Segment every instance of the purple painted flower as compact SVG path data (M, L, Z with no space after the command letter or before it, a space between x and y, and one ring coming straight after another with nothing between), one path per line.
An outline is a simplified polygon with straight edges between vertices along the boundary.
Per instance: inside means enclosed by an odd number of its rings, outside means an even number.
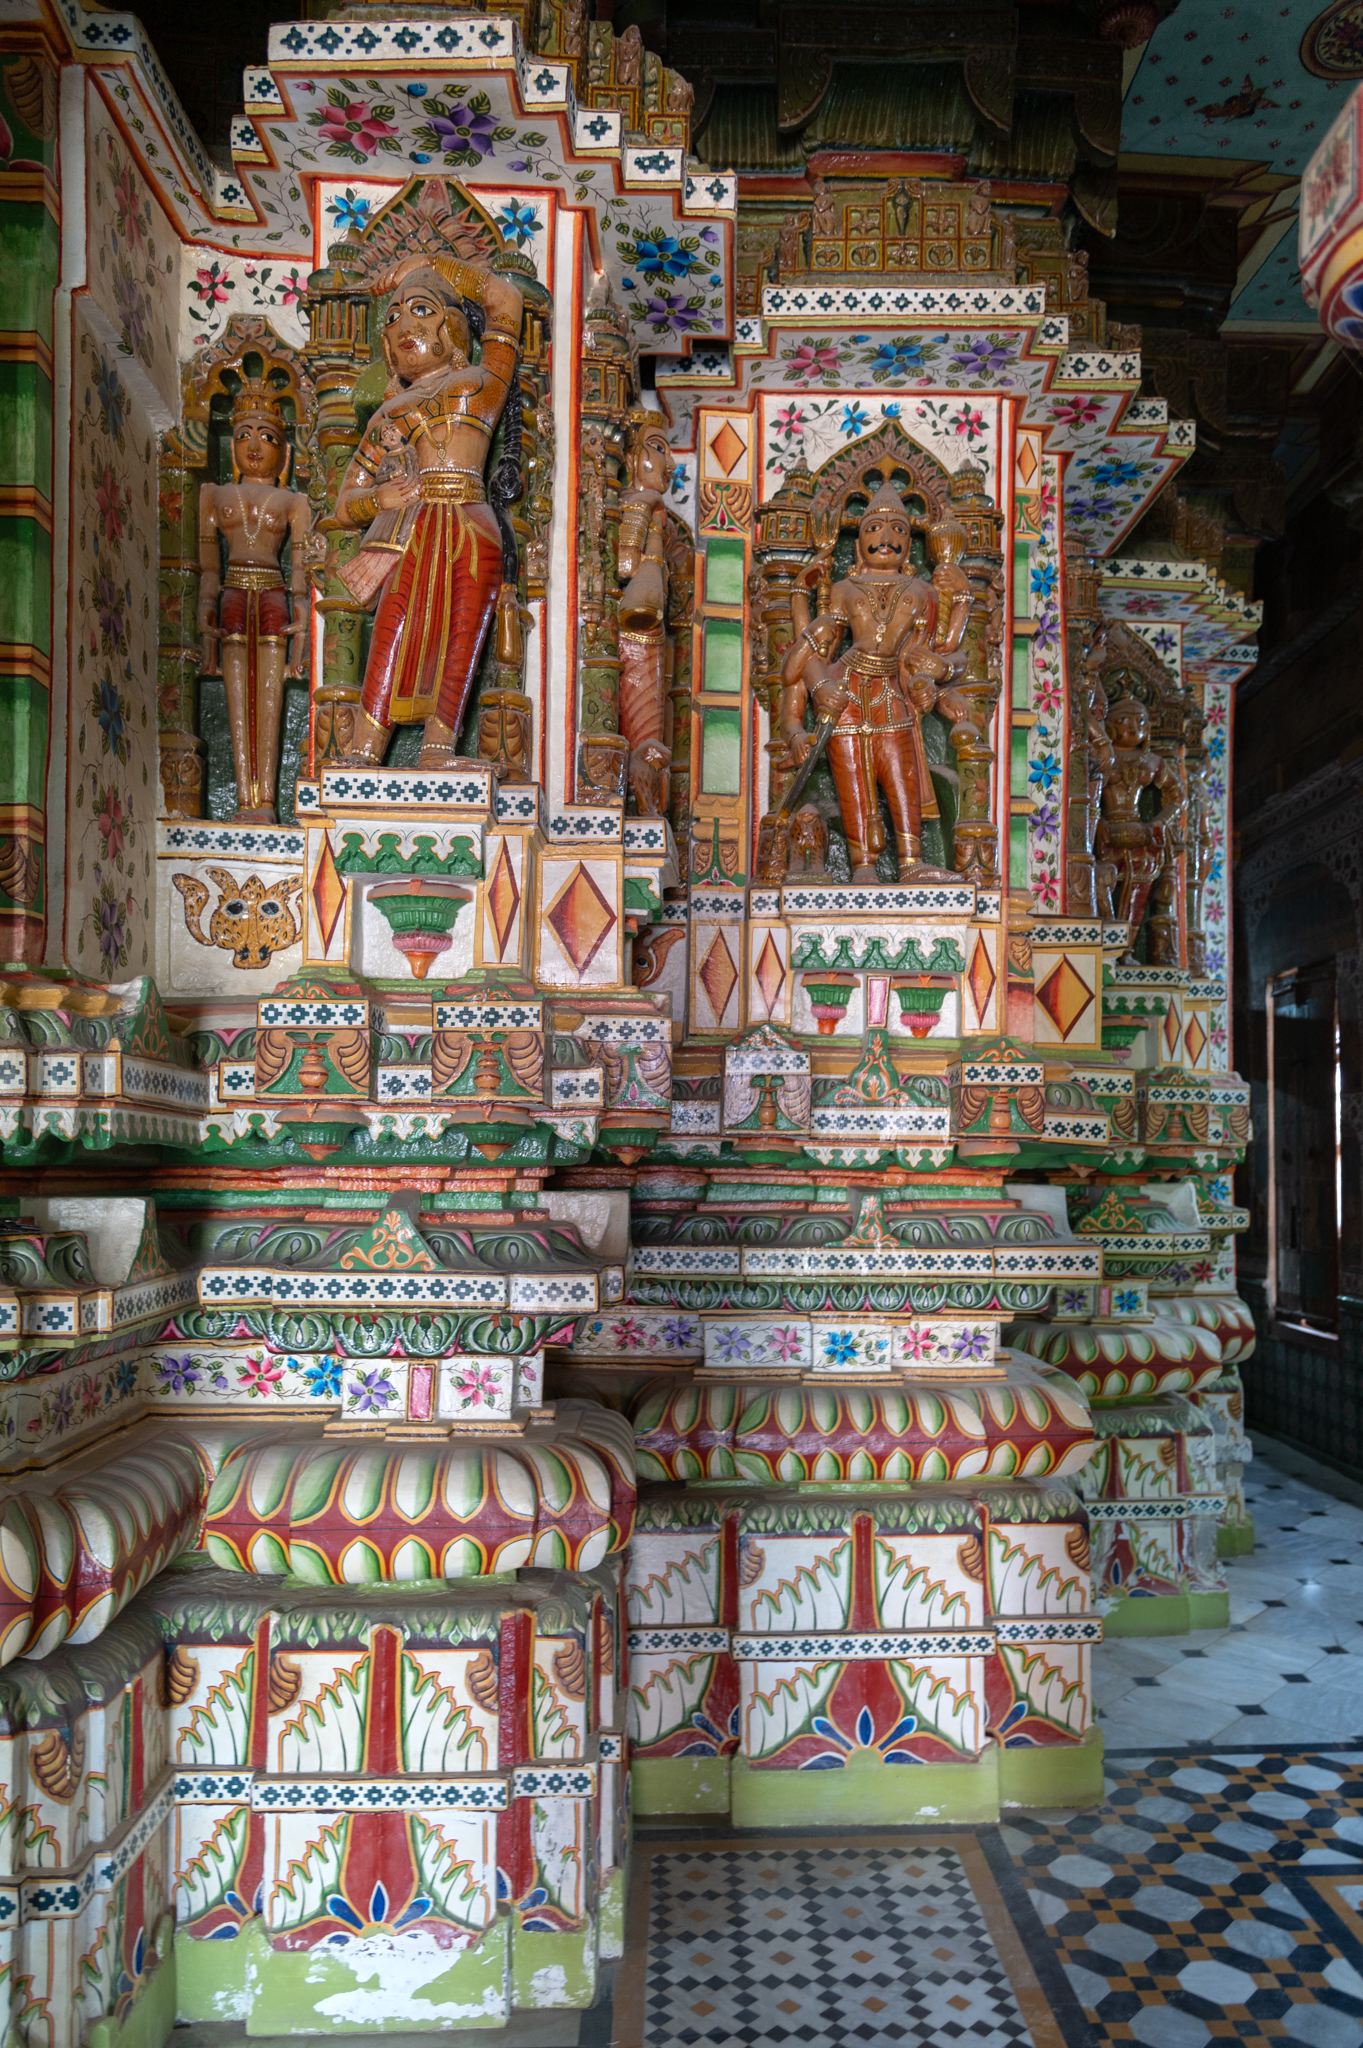
M497 123L491 111L474 111L456 103L447 114L432 114L426 124L440 149L446 153L470 152L479 160L490 151Z
M966 374L983 375L996 374L1008 365L1011 357L1009 348L995 335L976 335L967 343L956 347L954 360L957 368Z
M157 1375L163 1389L175 1393L194 1392L201 1375L189 1354L182 1357L168 1355L159 1359L156 1364Z
M382 1412L391 1406L396 1397L396 1391L385 1370L377 1368L367 1373L359 1372L348 1384L347 1391L354 1407L361 1413Z
M1047 802L1040 805L1032 815L1030 822L1032 833L1038 838L1044 840L1055 836L1059 829L1060 818L1058 805L1052 802Z
M656 333L671 332L684 333L703 324L701 313L690 308L681 296L663 290L655 293L646 303L644 309L644 322Z

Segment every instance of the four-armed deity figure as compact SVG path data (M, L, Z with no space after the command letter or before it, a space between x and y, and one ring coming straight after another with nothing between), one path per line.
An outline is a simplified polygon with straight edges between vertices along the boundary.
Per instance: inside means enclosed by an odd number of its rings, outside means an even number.
M203 648L203 675L223 677L234 753L238 805L234 823L274 823L285 678L305 676L308 622L307 542L312 520L308 499L281 482L292 455L278 395L262 380L244 379L233 405L231 417L232 484L202 486L199 505L200 577L198 619ZM280 563L285 543L291 542L290 594L286 594ZM219 539L227 543L227 568L223 577Z
M816 713L836 721L827 749L856 883L874 882L885 841L876 788L885 790L897 840L901 881L960 879L921 861L921 823L939 815L927 762L920 717L937 703L938 685L954 676L969 609L953 583L940 591L917 574L911 560L913 524L898 493L887 483L871 498L859 523L854 574L832 586L829 606L811 621L803 592L792 600L797 634L783 667L779 725L797 767L814 745L802 722L811 695ZM823 545L809 577L826 573L833 549L832 539ZM954 533L941 549L954 568ZM847 654L836 660L845 633L852 639Z
M361 701L343 766L380 762L394 725L423 722L422 768L452 766L468 694L495 606L516 607L515 571L504 550L504 534L486 498L484 475L490 442L516 383L523 297L515 286L485 267L449 255L405 257L376 281L377 293L392 293L380 338L391 380L341 483L336 515L343 526L371 528L358 560L375 553L392 565L381 581ZM398 444L415 455L415 473L393 474ZM481 364L469 363L471 327L481 339ZM415 517L395 527L389 515L415 507Z

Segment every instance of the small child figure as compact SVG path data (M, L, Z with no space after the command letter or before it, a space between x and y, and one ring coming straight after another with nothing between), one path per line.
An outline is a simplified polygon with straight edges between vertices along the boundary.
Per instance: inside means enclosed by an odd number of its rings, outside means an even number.
M390 510L380 508L366 530L361 548L339 574L356 597L371 609L405 547L421 505L419 501ZM380 428L379 439L386 452L375 475L375 488L390 480L416 478L419 474L415 450L391 420Z

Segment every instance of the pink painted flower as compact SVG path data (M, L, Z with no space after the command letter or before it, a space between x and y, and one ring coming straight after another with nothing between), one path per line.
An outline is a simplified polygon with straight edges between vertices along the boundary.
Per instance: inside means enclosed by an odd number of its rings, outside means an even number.
M1059 894L1057 876L1050 874L1040 874L1034 880L1032 886L1034 895L1041 904L1054 907L1058 905Z
M105 538L110 541L121 538L123 533L122 516L125 501L130 504L130 493L123 491L110 466L106 465L96 489L96 500L103 519Z
M190 288L202 303L212 306L225 302L232 283L218 262L214 261L211 265L199 268Z
M839 367L840 351L829 341L812 341L802 343L792 351L788 359L790 366L786 374L788 381L792 381L801 374L818 378L833 375Z
M123 819L123 807L118 793L111 784L101 794L101 809L98 819L98 826L104 845L105 859L114 859L122 852L124 844Z
M469 1405L476 1407L486 1402L489 1407L494 1405L497 1392L496 1377L488 1365L466 1367L461 1375L455 1382L455 1387Z
M329 141L346 145L368 155L375 153L382 138L398 133L394 125L374 115L366 103L356 101L330 109L320 126L319 133Z
M792 1326L773 1330L770 1342L770 1347L773 1353L784 1361L800 1355L803 1347L801 1332Z
M950 422L958 435L966 438L968 443L973 443L975 439L983 436L987 431L984 411L963 405L959 413L953 415Z
M281 278L279 285L279 303L286 307L300 303L307 291L307 284L296 268Z
M621 1349L631 1349L640 1348L645 1342L647 1333L642 1325L635 1318L625 1317L612 1325L612 1334Z
M119 237L131 246L140 249L144 239L144 229L139 208L139 196L132 166L128 164L114 187L114 196L119 216Z
M244 1366L237 1370L237 1385L251 1396L268 1397L277 1392L284 1375L284 1367L268 1364L263 1357L248 1357Z
M1063 699L1063 692L1058 678L1048 673L1036 681L1034 692L1034 704L1037 709L1048 714L1052 714L1059 710Z
M1092 423L1100 416L1101 406L1097 399L1090 397L1074 397L1059 402L1053 408L1052 417L1056 424L1078 426Z

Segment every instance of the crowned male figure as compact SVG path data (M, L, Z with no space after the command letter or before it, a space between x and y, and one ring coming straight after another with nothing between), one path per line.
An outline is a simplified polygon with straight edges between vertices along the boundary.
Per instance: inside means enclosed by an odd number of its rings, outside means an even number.
M377 294L391 293L380 337L390 376L386 397L371 419L341 483L336 515L341 526L380 526L359 553L386 551L392 564L377 582L377 605L360 706L341 766L380 762L394 725L424 722L421 768L451 767L473 677L494 609L499 604L515 609L516 589L508 536L487 502L484 477L491 439L515 385L522 314L522 293L486 267L451 256L422 254L404 258L377 280ZM415 473L392 475L393 432L415 456ZM415 517L393 528L388 515L415 507ZM481 363L470 364L471 330L480 336Z
M813 620L802 592L792 602L798 631L783 666L779 726L797 769L814 745L802 722L811 695L816 715L835 720L827 751L849 845L854 884L878 881L876 863L885 843L877 789L884 788L897 841L900 882L959 880L960 876L922 863L921 819L939 817L924 746L920 717L936 705L939 685L955 674L959 665L938 631L939 593L911 565L913 524L898 493L887 483L870 499L859 525L853 574L833 585L827 607ZM833 548L829 541L810 575L825 571ZM959 639L966 621L962 615L945 637ZM846 635L852 643L845 654L835 660Z

